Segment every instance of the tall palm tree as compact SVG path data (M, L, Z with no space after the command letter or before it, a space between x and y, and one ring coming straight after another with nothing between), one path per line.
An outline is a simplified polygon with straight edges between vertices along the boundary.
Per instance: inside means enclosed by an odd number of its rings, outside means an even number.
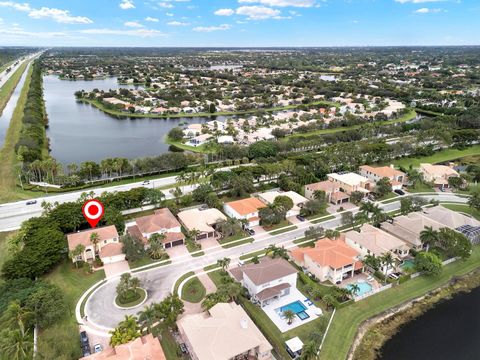
M220 259L217 261L217 265L221 267L222 269L222 271L226 271L231 261L231 259L227 257Z
M360 292L360 288L358 284L356 283L352 283L349 288L349 290L354 297L357 293L359 293Z
M2 358L14 360L23 360L30 359L32 356L33 343L30 335L28 330L24 331L21 329L16 329L14 330L7 330L2 332L2 338L0 341L0 353L3 355Z
M385 282L386 282L388 270L394 263L394 260L392 254L389 252L388 252L381 256L381 260L383 265L385 269L384 275L385 277Z
M90 234L90 241L94 246L94 257L96 257L97 253L97 246L100 240L100 237L98 233L96 232L94 232Z
M293 321L295 318L296 314L291 310L285 310L283 313L284 318L287 320L287 324L290 325Z
M152 304L148 306L145 306L143 310L139 312L138 322L140 326L141 329L146 333L150 333L152 328L155 323L159 321L156 310L154 304Z
M300 360L312 360L317 359L317 354L318 348L317 344L313 341L309 341L303 346L300 358Z
M426 246L426 252L428 252L430 247L431 246L435 245L439 238L439 233L430 226L426 226L425 229L420 232L420 239L423 245Z
M130 289L136 293L137 293L137 289L139 288L141 284L139 278L135 277L132 277L130 281Z
M69 252L69 256L74 262L77 269L78 269L78 264L77 257L82 254L85 250L85 246L82 244L78 244L73 250Z

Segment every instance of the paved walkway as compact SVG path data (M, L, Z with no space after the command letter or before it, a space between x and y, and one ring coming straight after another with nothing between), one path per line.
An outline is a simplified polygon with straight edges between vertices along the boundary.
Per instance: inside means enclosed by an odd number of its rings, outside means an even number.
M105 275L107 279L111 278L117 275L125 272L130 270L129 266L128 261L124 260L123 261L113 262L115 263L105 264L104 267Z
M200 275L197 276L198 278L204 286L206 290L206 294L208 294L216 292L217 288L215 284L208 275L209 274L198 274L204 271L201 269L198 270L196 270L195 273Z

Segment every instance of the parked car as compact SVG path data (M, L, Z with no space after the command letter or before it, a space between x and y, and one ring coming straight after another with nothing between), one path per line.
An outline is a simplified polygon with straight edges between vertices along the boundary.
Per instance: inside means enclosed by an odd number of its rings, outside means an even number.
M441 192L445 192L445 188L444 187L440 187L440 190Z
M84 346L83 348L82 346L82 351L83 357L85 357L91 355L91 352L89 346Z
M306 220L305 217L301 216L302 215L297 215L296 217L299 221L304 222Z
M103 351L103 349L102 345L97 343L97 344L94 345L94 351L95 353L99 353L99 352Z
M81 333L80 331L80 337L82 348L85 345L89 345L89 341L86 331L82 331Z
M180 346L181 351L183 354L187 354L188 352L188 350L185 344L183 343L181 343Z
M246 229L246 231L249 235L253 236L251 235L255 235L255 231L252 229Z
M37 200L30 200L26 202L26 205L32 205L37 203Z
M393 191L395 192L395 193L401 196L405 195L405 192L399 189L397 189Z
M150 183L150 181L148 180L146 180L142 182L142 185L149 185Z

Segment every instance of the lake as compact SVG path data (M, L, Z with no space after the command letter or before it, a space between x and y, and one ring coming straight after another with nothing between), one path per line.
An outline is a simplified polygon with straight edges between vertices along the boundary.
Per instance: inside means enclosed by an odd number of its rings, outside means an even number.
M425 360L429 359L442 360L462 360L479 359L480 331L480 287L468 293L461 293L446 301L441 302L421 316L401 328L399 332L383 346L381 360Z
M96 88L102 90L125 88L136 88L132 85L119 85L115 77L90 81L72 81L60 80L57 76L47 75L44 79L44 95L49 122L47 134L50 140L51 155L62 163L78 163L89 160L99 161L105 158L116 157L135 158L158 155L169 150L169 145L165 143L165 137L170 130L181 122L186 123L202 123L211 119L203 117L192 117L165 119L141 118L130 118L118 119L103 112L90 105L77 102L73 93L79 90L91 91ZM222 120L223 116L216 119Z

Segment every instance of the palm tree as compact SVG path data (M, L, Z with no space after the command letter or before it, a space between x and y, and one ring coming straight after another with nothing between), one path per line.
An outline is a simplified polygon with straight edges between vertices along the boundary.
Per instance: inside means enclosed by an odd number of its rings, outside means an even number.
M5 359L18 360L23 360L32 358L32 353L33 343L30 335L28 330L24 331L20 329L14 330L9 330L2 332L3 337L0 341L0 353L4 356Z
M225 272L229 265L231 261L231 259L227 257L220 259L217 261L217 265L223 269L221 270Z
M94 246L94 257L96 257L97 251L97 246L100 240L100 237L97 232L92 232L90 236L90 241Z
M340 232L337 230L332 229L328 229L326 230L325 231L325 237L329 238L333 240L335 240L339 238L340 236Z
M85 246L82 244L78 244L73 250L69 252L69 256L74 262L77 269L78 269L78 264L77 257L82 254L85 250Z
M291 310L285 310L283 313L284 318L287 320L287 324L290 325L293 321L295 318L296 314Z
M317 344L313 341L309 341L303 346L300 358L300 360L313 360L317 358L317 354L318 348Z
M425 229L420 232L420 239L423 245L426 246L426 252L430 251L429 250L429 247L435 245L435 244L438 240L438 235L439 235L438 231L434 230L431 226L426 226Z
M143 331L146 327L146 329L145 333L150 333L153 326L158 320L157 313L157 312L153 303L152 305L146 306L145 305L144 310L139 312L138 322L139 322L140 327Z
M196 241L198 236L200 235L200 231L196 229L193 229L188 232L188 238L189 236L192 240Z
M137 289L139 288L141 284L139 278L133 277L130 281L130 288L133 292L137 293Z
M389 251L382 256L381 257L381 261L385 269L384 275L385 277L385 282L386 282L388 270L394 263L394 260L391 253Z
M358 292L360 292L360 288L358 284L354 283L352 283L349 288L349 290L354 297Z
M164 248L162 242L166 237L166 235L164 234L154 234L148 239L149 247L148 252L151 258L154 259L158 259L162 258L165 253Z
M325 304L326 304L327 308L335 307L337 303L337 302L333 295L331 294L325 294L322 299Z

